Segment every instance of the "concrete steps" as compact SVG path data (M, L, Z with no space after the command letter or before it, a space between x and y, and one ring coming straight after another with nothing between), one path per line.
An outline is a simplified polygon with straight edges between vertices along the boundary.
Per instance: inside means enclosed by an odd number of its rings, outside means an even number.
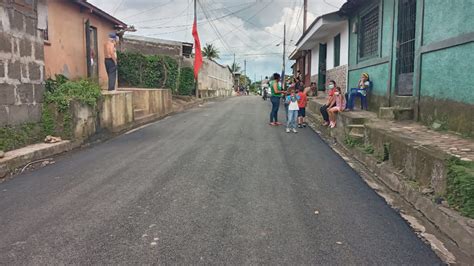
M383 119L397 121L413 120L414 118L414 112L413 108L393 107L380 107L379 109L378 118Z
M365 126L362 124L350 124L345 127L348 129L348 133L351 134L351 133L356 134L364 135L365 133Z

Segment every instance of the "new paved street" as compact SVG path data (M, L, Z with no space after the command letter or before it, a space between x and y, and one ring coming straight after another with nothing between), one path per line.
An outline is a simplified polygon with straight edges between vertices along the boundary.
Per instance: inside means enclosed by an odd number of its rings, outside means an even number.
M399 215L368 187L355 172L310 129L302 129L299 134L286 134L283 127L275 128L268 125L269 102L263 102L261 98L248 96L229 99L179 114L136 131L88 148L61 156L55 164L17 177L0 184L0 264L103 264L107 263L134 264L150 263L281 264L439 264L440 260L412 231Z

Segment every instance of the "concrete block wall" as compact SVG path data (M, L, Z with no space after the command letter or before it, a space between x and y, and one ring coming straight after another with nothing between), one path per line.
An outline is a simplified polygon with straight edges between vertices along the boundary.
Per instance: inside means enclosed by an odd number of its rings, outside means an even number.
M44 86L43 82L44 64L43 39L40 33L37 29L37 22L36 5L34 0L30 5L26 4L22 5L16 4L11 1L0 1L0 126L7 125L16 125L27 122L38 122L41 117L41 108L43 100Z
M347 65L342 65L344 66L339 66L335 68L326 71L326 81L333 80L336 82L337 86L341 88L343 92L347 92ZM349 84L349 88L351 86L355 86L358 84Z

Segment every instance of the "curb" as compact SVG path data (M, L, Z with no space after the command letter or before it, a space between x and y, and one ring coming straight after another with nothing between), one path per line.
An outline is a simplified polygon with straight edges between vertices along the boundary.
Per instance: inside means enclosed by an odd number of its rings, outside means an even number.
M66 140L56 143L51 144L43 143L39 143L31 145L18 149L10 151L5 153L5 157L0 159L0 182L4 181L9 177L14 176L17 169L36 161L61 154L91 143L95 143L110 139L114 137L122 134L129 130L140 127L147 124L155 122L177 113L182 112L218 98L225 99L229 97L214 97L212 98L198 99L180 106L178 109L172 111L168 114L160 116L154 116L137 121L128 125L118 132L114 133L108 132L109 133L99 132L96 133L96 138L92 137L85 141L74 141Z
M67 140L56 143L49 144L45 143L40 143L31 145L15 150L10 151L6 153L4 158L0 159L0 180L7 177L11 174L18 168L26 165L32 162L63 153L74 149L81 146L81 143Z
M404 177L392 168L386 163L378 163L375 158L356 149L349 149L342 143L337 142L335 138L330 136L330 132L328 129L318 125L320 120L317 114L316 115L311 112L308 112L309 119L315 124L310 127L329 144L338 143L343 152L350 156L370 171L374 177L408 204L417 211L432 224L442 233L454 243L461 253L470 258L472 263L474 256L474 219L463 217L454 211L441 205L435 203L405 181Z

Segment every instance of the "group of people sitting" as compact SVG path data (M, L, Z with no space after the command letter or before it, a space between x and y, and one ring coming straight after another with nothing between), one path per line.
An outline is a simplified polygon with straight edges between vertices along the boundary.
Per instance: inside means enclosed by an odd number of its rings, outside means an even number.
M328 91L328 98L326 104L321 107L320 111L324 121L323 126L328 126L332 128L336 127L336 113L344 111L353 111L355 98L360 97L363 108L367 108L366 98L368 90L370 86L370 81L368 73L362 73L360 80L359 80L357 88L353 88L344 95L343 94L341 88L337 86L336 82L334 80L330 80L327 87Z

